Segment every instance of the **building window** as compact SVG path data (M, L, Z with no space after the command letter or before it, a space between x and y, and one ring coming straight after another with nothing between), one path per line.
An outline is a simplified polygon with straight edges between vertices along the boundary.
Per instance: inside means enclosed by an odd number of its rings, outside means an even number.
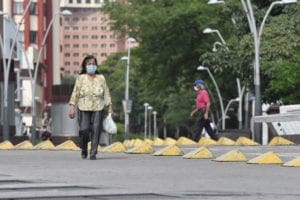
M106 57L107 55L107 53L101 53L101 57Z
M80 4L81 2L81 0L77 0L77 3Z
M86 0L86 3L89 4L91 3L91 0Z
M65 62L65 66L70 66L70 62Z
M98 39L98 36L96 35L92 35L92 37L90 38L94 39Z
M101 39L106 39L108 37L105 35L101 35Z
M38 39L37 31L30 31L30 43L37 43Z
M110 44L110 48L114 48L115 46L115 44Z
M92 48L98 48L98 44L92 44Z
M106 48L106 44L101 44L101 48Z
M79 48L79 44L73 44L73 48Z
M83 44L82 47L84 48L88 48L88 44Z
M70 53L65 53L65 57L70 57Z
M82 35L82 39L88 39L88 35Z
M88 21L88 17L82 17L82 21Z
M98 30L98 27L96 26L92 26L92 30Z
M101 0L95 0L95 3L99 4L100 2L101 4Z
M70 35L66 35L65 34L64 39L70 39Z
M23 14L24 10L23 6L23 2L14 2L14 5L13 10L14 14Z
M38 10L37 3L31 3L29 10L30 8L30 14L33 15L37 15L38 14Z
M73 39L79 39L79 35L73 35Z
M69 0L69 3L72 4L73 2L73 0Z
M73 20L75 22L79 21L79 17L74 17Z
M101 26L101 30L103 30L103 31L107 29L106 26Z
M79 57L79 53L73 53L74 58L75 57Z
M79 30L79 27L77 26L73 26L73 30Z
M65 44L64 47L66 48L70 48L70 44Z
M115 39L115 35L111 34L113 35L110 35L110 39Z
M88 30L88 26L84 26L83 25L82 30Z
M69 26L65 26L64 29L65 30L70 30L70 27Z
M97 17L92 17L91 21L97 21Z
M76 62L73 62L74 67L75 66L79 66L80 65L79 62L75 61Z

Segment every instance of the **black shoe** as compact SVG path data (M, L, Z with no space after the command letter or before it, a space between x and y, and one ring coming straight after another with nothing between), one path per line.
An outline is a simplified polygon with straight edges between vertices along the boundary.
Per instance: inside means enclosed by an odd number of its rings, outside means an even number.
M95 155L91 155L90 158L90 160L96 160L96 156Z
M82 159L86 159L87 157L87 153L83 151L82 150L81 157Z

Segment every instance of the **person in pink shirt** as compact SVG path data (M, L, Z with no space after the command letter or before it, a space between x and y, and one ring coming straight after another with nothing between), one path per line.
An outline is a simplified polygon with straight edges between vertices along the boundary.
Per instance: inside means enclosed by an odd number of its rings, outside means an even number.
M194 88L197 92L196 104L196 108L191 112L191 117L198 113L199 118L196 122L196 128L195 133L193 138L197 143L201 137L202 131L204 127L205 129L211 138L218 141L218 137L212 129L210 125L209 115L210 107L211 104L209 95L206 89L205 88L205 82L200 79L195 81L195 86Z

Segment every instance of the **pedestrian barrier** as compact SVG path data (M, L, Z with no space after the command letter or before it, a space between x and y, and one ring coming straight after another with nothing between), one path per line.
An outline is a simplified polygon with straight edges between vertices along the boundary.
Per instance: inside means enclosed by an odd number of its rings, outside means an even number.
M199 145L204 146L217 145L217 141L214 140L210 138L204 137L202 137L199 141L198 143Z
M13 148L20 150L32 150L33 149L33 145L32 144L29 140L26 140L22 142L14 146L16 147Z
M166 139L165 137L164 144L165 145L170 145L177 144L177 140L173 139L174 138L167 137Z
M215 159L214 160L214 161L223 162L240 162L247 161L247 158L241 151L237 150L234 150L230 151L220 156Z
M153 153L155 154L152 155L157 156L182 156L184 154L182 150L176 145L170 145L168 146L163 148Z
M125 144L124 146L121 142L116 142L106 147L100 149L102 150L99 151L103 152L112 153L118 153L125 152L126 150Z
M152 145L148 144L150 143L145 142L140 145L132 148L126 151L125 152L125 153L136 154L152 154L154 151L152 147Z
M270 152L265 153L248 161L247 163L252 164L283 164L283 162L279 156L274 152L270 151Z
M197 149L190 152L184 155L183 158L192 159L209 159L214 157L212 153L208 148L204 147L199 147L201 148L197 148Z
M180 137L177 141L177 145L195 145L198 144L194 141L188 138L184 137Z
M240 146L256 146L261 145L248 138L244 137L239 137L235 143L235 145Z
M279 136L277 136L275 137L270 141L268 145L272 146L287 145L294 145L296 144L291 141Z
M7 140L1 143L0 144L0 150L9 150L14 149L14 147L12 143L9 141Z
M106 147L98 146L98 151L109 153L119 152L120 153L143 154L151 154L157 156L181 156L186 159L212 159L214 156L212 152L204 146L217 145L217 142L209 138L202 137L197 144L203 146L185 154L177 144L171 144L161 149L154 151L153 147L156 139L156 144L165 144L179 142L171 138L167 138L164 140L157 138L153 141L149 139L142 140L140 139L127 140L122 143L120 142L116 142ZM214 159L214 161L225 162L237 162L246 161L250 164L280 164L285 167L300 167L300 157L295 158L287 162L283 163L278 154L272 151L262 154L248 161L245 155L240 150L232 150ZM34 146L32 144L28 139L14 146L9 140L0 143L0 150L81 150L72 140L68 140L60 145L54 146L53 143L49 140L44 141ZM242 145L252 146L257 144L250 139L241 137L235 142L227 138L222 137L218 142L218 145L222 144L229 145L229 144ZM294 143L281 137L275 137L270 143L269 145L274 146L275 144L286 145L292 145ZM189 143L188 138L181 137L179 143L180 145L194 144L196 143ZM90 151L91 144L89 141L88 148Z
M164 145L164 140L163 140L159 138L155 138L153 142L153 146L160 146Z
M230 146L235 145L235 141L232 140L228 138L224 137L220 137L218 141L217 140L217 145L221 145Z
M80 149L72 140L68 140L66 141L61 144L56 146L55 149L56 150L70 150L79 151Z

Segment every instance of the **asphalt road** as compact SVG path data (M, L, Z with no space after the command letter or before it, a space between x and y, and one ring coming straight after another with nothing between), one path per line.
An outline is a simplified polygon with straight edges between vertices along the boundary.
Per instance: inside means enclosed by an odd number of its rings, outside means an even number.
M126 199L135 200L144 199L148 200L199 199L219 200L246 199L261 199L300 200L300 167L284 167L280 165L268 165L248 164L244 162L217 162L210 159L185 159L180 156L155 156L147 154L105 153L100 153L95 161L81 159L79 151L19 150L0 150L0 199ZM239 149L250 159L268 151L273 151L279 154L284 162L300 156L300 146L276 147L263 146L249 147L214 146L209 148L216 157L234 149ZM185 154L196 147L181 147Z

